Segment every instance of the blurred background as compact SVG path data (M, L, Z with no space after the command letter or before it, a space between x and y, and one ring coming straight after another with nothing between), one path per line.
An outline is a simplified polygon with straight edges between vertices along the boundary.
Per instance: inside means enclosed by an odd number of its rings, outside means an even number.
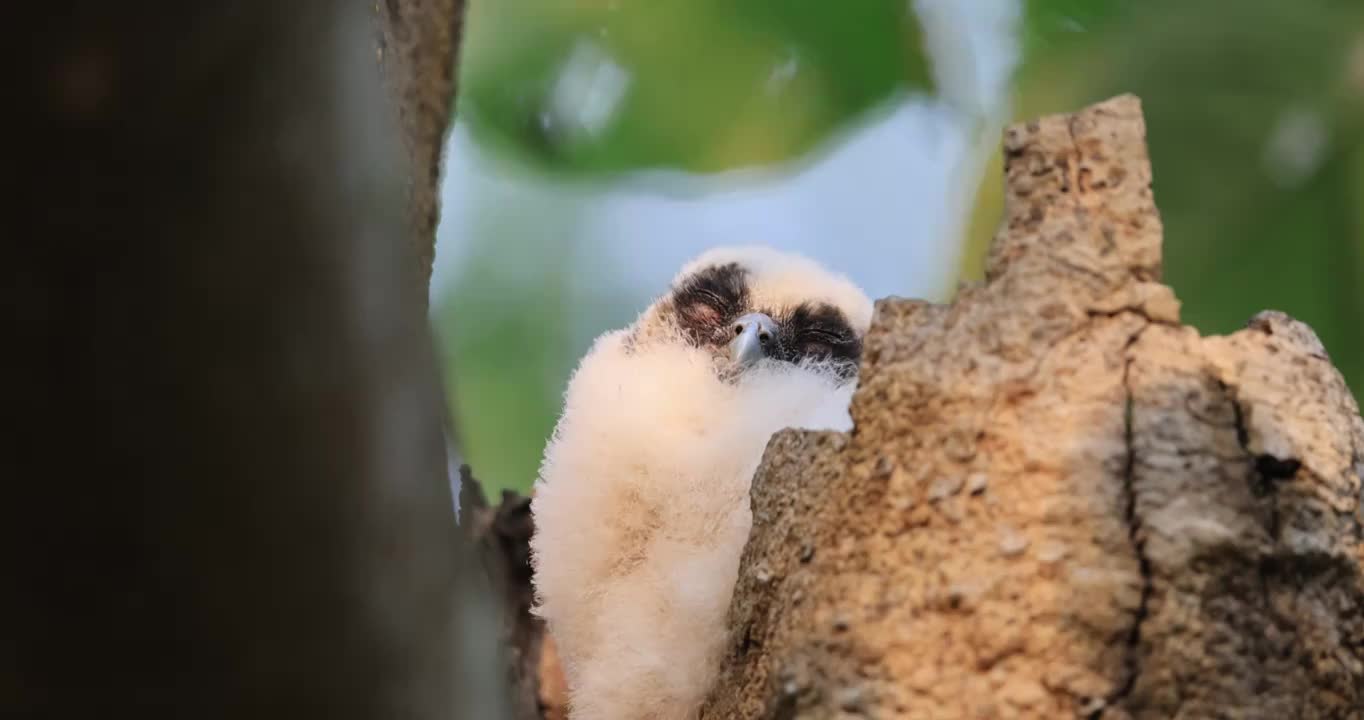
M1183 318L1206 334L1231 333L1262 308L1281 309L1313 325L1359 398L1364 387L1364 2L1355 0L954 0L647 0L470 0L457 122L449 137L431 302L467 460L491 488L529 489L574 364L600 332L630 323L688 258L713 245L759 243L800 251L853 278L873 296L900 295L947 301L960 280L978 278L1002 205L1000 131L1012 120L1072 110L1119 93L1134 92L1144 100L1157 200L1165 225L1165 277L1183 301Z

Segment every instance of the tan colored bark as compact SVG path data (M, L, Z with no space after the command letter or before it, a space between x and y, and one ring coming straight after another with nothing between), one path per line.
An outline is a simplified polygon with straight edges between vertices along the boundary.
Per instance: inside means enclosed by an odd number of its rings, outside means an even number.
M851 433L785 431L774 438L752 487L753 526L730 613L732 641L703 718L824 718L1133 717L1364 718L1364 594L1360 491L1364 429L1356 404L1310 329L1278 313L1261 314L1234 336L1205 338L1179 324L1177 299L1160 281L1162 228L1153 199L1139 100L1125 95L1080 111L1011 127L1005 137L1007 206L982 285L964 288L949 306L893 298L881 301L868 340Z
M444 139L452 117L457 87L457 64L462 37L465 0L375 0L374 9L378 23L378 59L383 67L407 154L409 175L407 179L409 242L416 265L416 286L425 290L429 284L433 264L435 233L439 216L439 186Z

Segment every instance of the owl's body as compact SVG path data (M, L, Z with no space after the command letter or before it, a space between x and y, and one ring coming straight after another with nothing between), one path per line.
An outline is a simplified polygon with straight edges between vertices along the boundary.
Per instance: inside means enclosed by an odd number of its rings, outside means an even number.
M569 384L564 411L546 452L532 506L537 531L532 541L538 608L556 642L569 686L573 720L663 720L692 718L710 686L726 635L725 618L751 522L748 494L751 480L771 434L785 427L846 429L862 335L870 321L871 303L856 286L804 259L759 248L712 250L683 269L669 293L644 312L632 327L602 335L584 358Z

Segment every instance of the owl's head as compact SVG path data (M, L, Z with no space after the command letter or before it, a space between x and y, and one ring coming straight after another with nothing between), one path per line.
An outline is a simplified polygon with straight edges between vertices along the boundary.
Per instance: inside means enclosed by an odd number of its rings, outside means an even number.
M847 278L829 271L805 257L762 247L735 247L710 250L686 265L675 278L668 293L644 314L636 341L683 342L710 355L720 376L734 379L759 369L805 368L846 380L855 378L861 356L863 336L871 321L871 300Z

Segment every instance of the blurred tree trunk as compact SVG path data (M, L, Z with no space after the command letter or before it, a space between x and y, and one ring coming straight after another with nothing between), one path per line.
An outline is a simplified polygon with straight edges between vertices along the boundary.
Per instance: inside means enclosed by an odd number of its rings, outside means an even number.
M8 405L18 427L6 500L0 713L8 717L166 717L497 718L502 712L501 683L476 673L494 666L489 597L467 586L478 579L452 521L441 425L443 399L425 317L425 275L414 278L412 242L403 242L402 169L376 67L369 9L356 3L251 1L234 3L74 3L23 24L17 116L14 219L3 291L12 309ZM429 239L416 264L429 268Z
M851 434L786 431L775 437L753 483L754 522L730 612L732 641L703 717L1131 717L1364 718L1364 535L1360 497L1364 460L1364 422L1350 393L1310 329L1278 313L1263 313L1234 336L1205 338L1179 323L1178 301L1160 281L1162 237L1138 100L1126 95L1083 111L1011 127L1005 138L1007 213L991 250L985 284L964 289L948 307L900 299L882 300L869 337Z

